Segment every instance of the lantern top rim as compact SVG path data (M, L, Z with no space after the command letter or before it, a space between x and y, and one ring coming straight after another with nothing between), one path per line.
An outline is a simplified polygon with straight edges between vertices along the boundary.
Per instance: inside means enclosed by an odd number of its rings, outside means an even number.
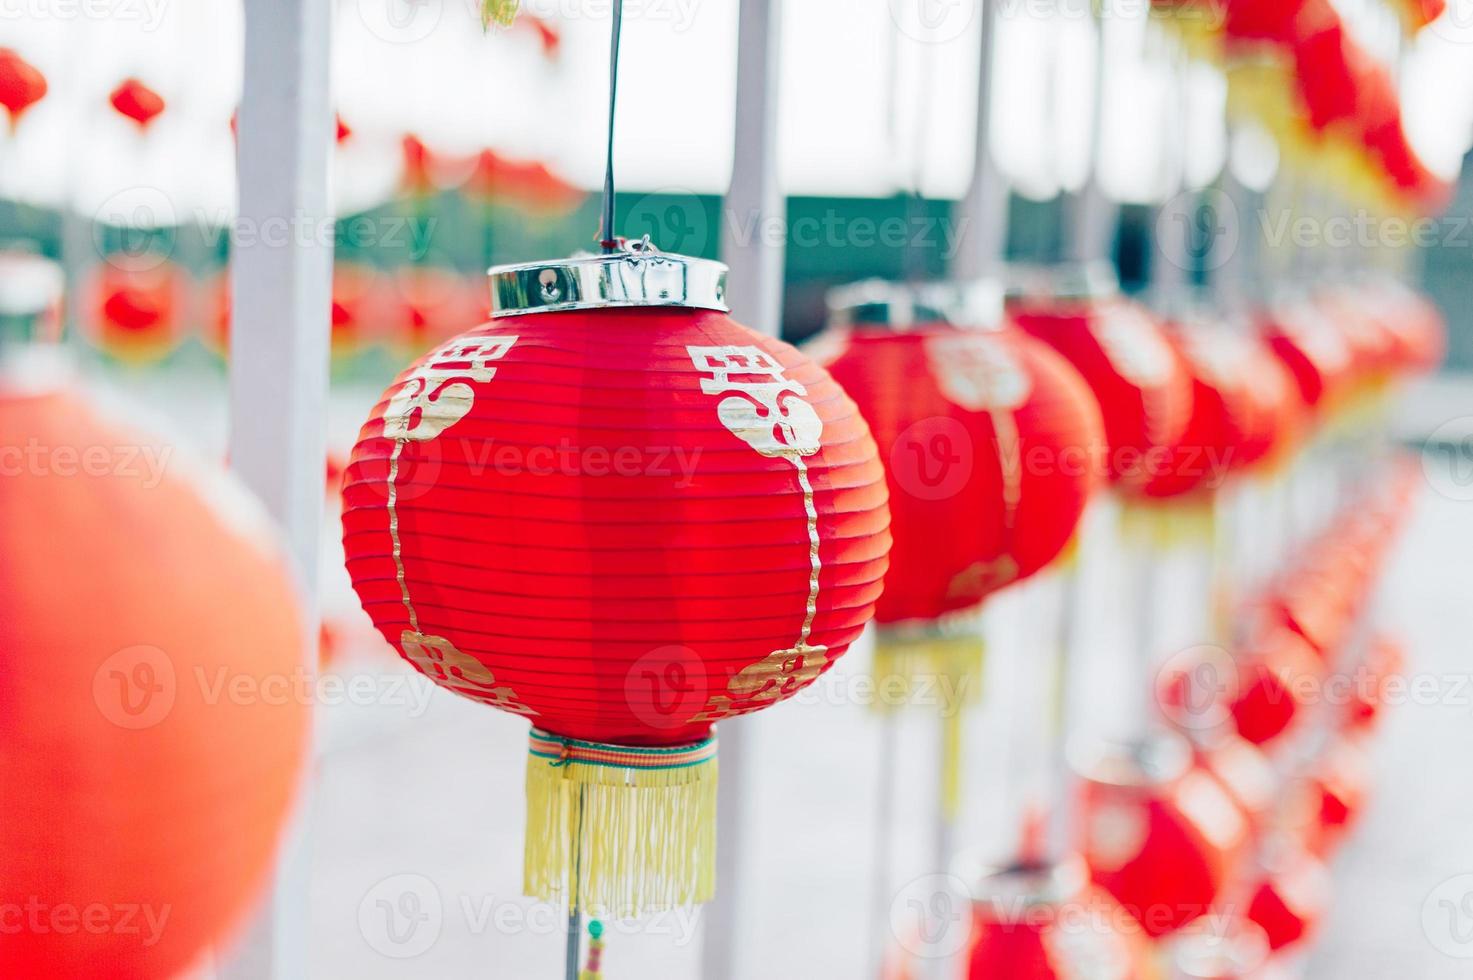
M1045 301L1060 302L1089 302L1110 299L1120 295L1120 285L1113 266L1106 261L1085 261L1049 265L1016 263L1006 266L1003 273L1005 296L1008 305Z
M717 261L658 251L647 238L640 241L619 241L617 249L609 254L579 254L556 260L495 266L487 270L493 319L546 312L641 307L673 307L730 312L726 299L727 266Z
M902 283L879 279L868 279L830 289L826 296L830 326L873 328L903 333L922 326L943 324L967 328L997 328L1003 319L1002 288L997 280L949 281Z
M1027 906L1056 905L1075 899L1088 886L1088 870L1082 858L1072 852L1055 861L1024 862L1010 865L988 865L960 859L953 864L953 872L970 886L970 896L975 904L1004 903L1003 907L1011 907L1020 902Z
M1093 783L1124 788L1148 789L1172 783L1186 774L1191 765L1192 755L1190 745L1183 736L1161 730L1145 737L1120 740L1078 740L1068 748L1069 761L1079 775Z

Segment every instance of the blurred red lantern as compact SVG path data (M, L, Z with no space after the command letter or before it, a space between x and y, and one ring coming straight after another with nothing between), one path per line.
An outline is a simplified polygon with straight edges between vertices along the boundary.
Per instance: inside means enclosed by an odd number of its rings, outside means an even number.
M1271 465L1281 459L1295 444L1303 425L1304 408L1297 384L1284 362L1276 356L1262 338L1254 335L1234 335L1244 349L1245 368L1249 380L1247 394L1254 407L1247 415L1248 427L1238 448L1238 461L1245 468L1261 463Z
M1191 766L1191 752L1177 737L1159 737L1134 746L1101 746L1099 757L1082 767L1082 853L1090 869L1093 882L1107 891L1139 921L1148 935L1158 937L1169 934L1209 912L1248 842L1249 829L1243 815L1214 779Z
M1396 0L1394 5L1403 18L1404 23L1409 33L1416 33L1441 18L1447 11L1447 0Z
M179 976L209 947L226 944L264 885L285 815L306 761L309 698L292 685L305 677L306 651L294 591L266 526L242 492L168 446L152 444L69 392L41 381L45 372L31 370L0 380L0 449L30 461L0 482L0 580L0 780L6 807L0 826L0 906L8 910L0 950L0 976L149 978Z
M200 340L212 351L222 357L228 357L232 310L231 303L231 279L228 267L198 283L198 292L196 296L196 319L200 326Z
M1058 350L1083 376L1100 405L1108 451L1108 471L1115 484L1124 491L1142 491L1159 473L1170 447L1181 440L1189 420L1192 402L1192 380L1166 338L1160 325L1141 307L1112 294L1100 297L1062 295L1045 297L1020 297L1011 307L1020 328Z
M398 302L390 333L395 343L409 349L421 351L451 338L465 329L467 324L481 322L489 318L489 302L483 278L468 280L450 271L429 266L413 266L399 270L394 279Z
M1351 676L1349 701L1346 707L1344 725L1354 733L1373 733L1381 719L1389 681L1401 674L1405 664L1405 653L1399 641L1386 635L1372 638L1364 663Z
M480 152L475 159L474 168L462 189L469 195L489 203L507 204L543 214L564 213L578 206L586 197L586 192L555 175L543 162L513 160L488 148Z
M724 267L634 246L611 255L496 270L492 280L499 318L438 347L399 376L365 424L344 480L344 543L354 588L381 632L418 669L457 694L532 719L526 882L528 894L626 914L707 899L714 885L714 721L770 707L811 683L853 642L873 613L890 546L883 474L867 427L852 403L823 370L787 345L755 334L724 315Z
M1416 374L1430 372L1440 365L1446 353L1447 331L1445 318L1435 304L1425 296L1393 280L1385 280L1368 293L1367 297L1373 305L1382 327L1392 336L1395 363L1401 371Z
M134 122L141 130L147 130L160 114L164 112L166 104L163 98L137 78L129 77L122 82L110 93L109 101L115 111Z
M1303 701L1318 690L1322 665L1313 648L1298 633L1280 628L1267 630L1243 653L1238 689L1231 710L1239 734L1254 745L1264 746L1286 732L1298 717Z
M1147 980L1155 975L1148 941L1139 928L1107 893L1090 885L1084 867L1075 859L1059 865L1026 866L987 875L974 890L970 934L965 956L967 980L1067 980L1096 974L1126 980Z
M1233 42L1271 42L1284 45L1290 44L1301 33L1300 20L1313 21L1315 4L1300 0L1233 0L1223 7L1225 33Z
M1245 464L1241 452L1246 441L1267 427L1263 405L1253 397L1251 372L1254 367L1250 349L1220 326L1196 321L1175 324L1169 338L1192 383L1192 400L1187 425L1179 439L1167 448L1147 483L1139 490L1146 498L1175 498L1194 493L1211 493L1218 489L1229 471Z
M1102 436L1098 410L1078 374L1053 351L1013 329L958 329L922 307L921 322L906 325L866 320L889 305L864 303L856 296L856 306L836 311L837 322L813 343L814 354L853 399L868 422L887 467L894 542L885 592L877 606L876 619L882 626L921 625L976 606L994 591L1037 572L1059 555L1072 536L1097 477Z
M423 194L430 193L437 189L437 182L434 177L436 166L436 158L433 152L417 135L411 133L404 136L401 141L401 153L403 164L403 172L401 178L401 186L408 192L414 194Z
M1320 29L1295 39L1292 46L1299 94L1304 106L1308 122L1314 131L1322 132L1334 124L1353 119L1356 115L1358 92L1355 75L1352 70L1352 43L1346 35L1343 25L1337 17L1334 22L1323 25Z
M523 12L513 24L514 28L533 33L538 41L542 54L549 59L556 59L561 52L562 38L560 32L547 19Z
M1341 737L1333 743L1303 785L1308 813L1313 817L1306 828L1306 845L1311 852L1324 859L1331 857L1349 835L1366 804L1370 789L1370 763L1366 749L1360 741Z
M1351 365L1351 354L1343 335L1334 324L1310 303L1297 302L1276 305L1263 325L1264 336L1271 350L1287 366L1295 381L1302 401L1309 409L1319 409L1329 396L1333 396Z
M11 48L0 47L0 105L7 110L9 122L13 129L27 111L47 95L48 85L44 75Z
M182 318L179 314L184 302L187 279L178 265L149 256L137 259L125 256L113 256L100 265L90 288L90 317L88 321L92 342L111 355L130 362L140 363L160 360L176 348L181 338Z
M339 262L334 265L330 315L331 343L334 356L349 356L377 341L382 341L391 331L390 322L393 306L389 285L383 273L367 265L348 262Z
M1282 842L1276 842L1266 868L1258 877L1252 888L1248 908L1248 918L1263 930L1275 954L1307 947L1313 940L1328 911L1332 898L1332 883L1328 872L1322 864L1312 856Z

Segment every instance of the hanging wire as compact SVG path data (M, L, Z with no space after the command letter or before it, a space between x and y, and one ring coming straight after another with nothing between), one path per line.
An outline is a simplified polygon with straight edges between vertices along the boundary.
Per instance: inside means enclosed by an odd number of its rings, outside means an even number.
M606 163L599 240L604 255L612 253L618 249L617 237L614 232L615 213L614 158L614 138L620 40L622 18L623 0L614 0L612 10L608 120L606 147Z

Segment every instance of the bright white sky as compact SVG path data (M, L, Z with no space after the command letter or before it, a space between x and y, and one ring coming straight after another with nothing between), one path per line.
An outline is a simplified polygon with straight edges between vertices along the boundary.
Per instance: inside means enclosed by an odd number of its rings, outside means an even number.
M0 0L0 45L12 45L47 71L54 91L11 142L0 136L0 188L50 202L69 196L89 210L113 201L118 190L137 184L167 187L176 206L210 216L230 213L233 175L228 121L239 90L241 23L239 0L97 0L112 15L103 21L63 16L87 6L55 0ZM339 192L344 207L371 201L392 186L396 138L408 128L448 150L492 144L512 153L543 157L577 182L595 188L601 177L609 0L526 0L527 9L552 15L565 34L562 62L548 66L527 31L483 37L474 18L475 0L339 0L334 75L341 112L356 134L354 155L340 165ZM785 190L797 194L879 195L910 187L918 173L928 194L959 197L972 167L979 25L975 0L788 0L782 27L781 169ZM737 0L626 0L617 162L623 188L720 192L730 178ZM1213 179L1227 154L1221 118L1225 84L1203 65L1183 70L1156 33L1137 20L1109 25L1102 177L1111 195L1134 202L1158 199L1177 184L1182 167L1197 186ZM1019 192L1039 199L1081 184L1087 167L1095 43L1087 18L1016 16L1001 21L994 107L995 158ZM1409 51L1402 82L1410 134L1434 170L1454 174L1473 130L1473 17L1452 17L1428 30ZM171 105L151 139L142 142L104 104L110 87L132 72L166 95ZM1373 0L1341 0L1347 17L1371 47L1388 45ZM1186 126L1186 153L1166 152ZM917 7L940 17L930 27L917 20Z

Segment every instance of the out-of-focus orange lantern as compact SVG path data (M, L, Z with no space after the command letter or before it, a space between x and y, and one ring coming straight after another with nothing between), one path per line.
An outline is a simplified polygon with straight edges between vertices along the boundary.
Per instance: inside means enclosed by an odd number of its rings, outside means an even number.
M0 674L0 787L5 813L0 822L0 907L9 909L0 946L0 976L164 978L179 975L207 948L227 942L264 885L282 824L305 763L309 719L305 645L293 589L269 530L240 490L169 446L156 444L103 415L33 365L21 373L0 373L0 458L24 461L0 482Z

